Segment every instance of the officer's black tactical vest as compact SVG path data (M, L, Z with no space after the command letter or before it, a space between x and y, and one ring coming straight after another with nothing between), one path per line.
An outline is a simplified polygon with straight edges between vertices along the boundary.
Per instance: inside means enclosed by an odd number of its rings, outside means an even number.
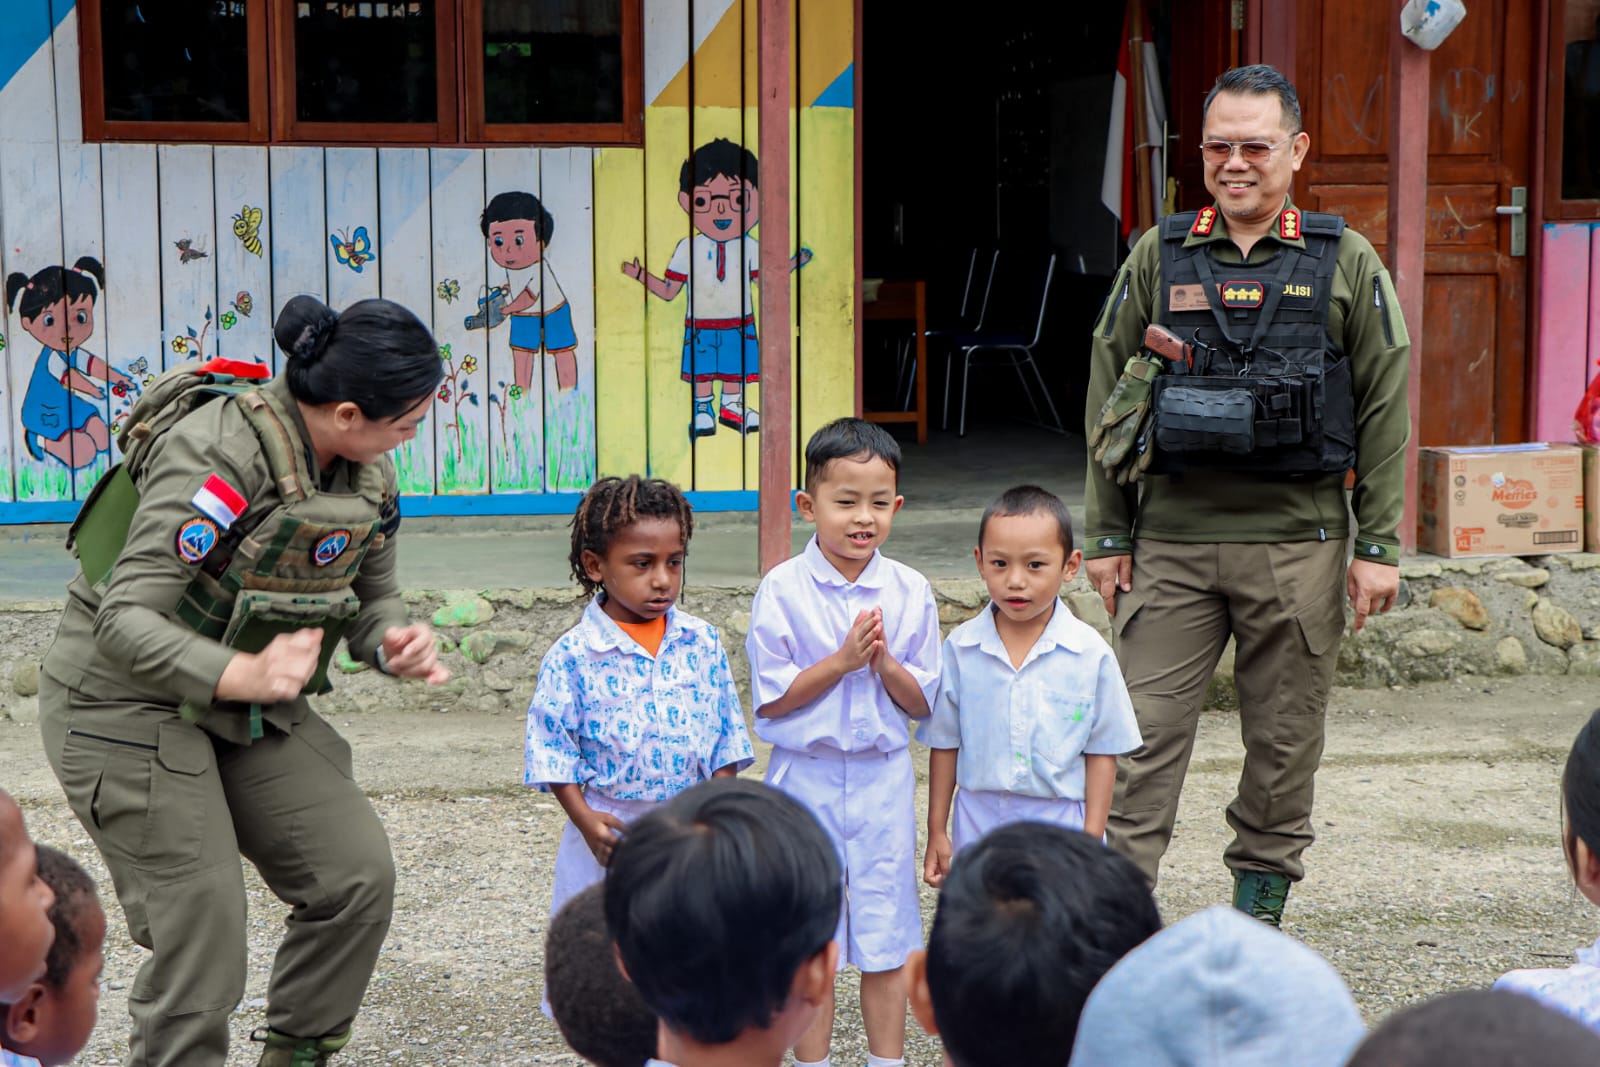
M1328 331L1328 309L1344 220L1338 216L1289 210L1280 226L1299 226L1307 248L1281 247L1269 260L1248 264L1223 264L1209 256L1209 245L1183 246L1196 223L1196 211L1169 216L1162 222L1161 275L1164 288L1159 321L1185 341L1197 341L1193 366L1171 361L1155 382L1150 445L1157 449L1151 469L1158 473L1204 470L1246 471L1271 476L1308 476L1346 472L1354 463L1356 439L1353 390L1348 360ZM1207 209L1206 229L1214 223L1215 209Z

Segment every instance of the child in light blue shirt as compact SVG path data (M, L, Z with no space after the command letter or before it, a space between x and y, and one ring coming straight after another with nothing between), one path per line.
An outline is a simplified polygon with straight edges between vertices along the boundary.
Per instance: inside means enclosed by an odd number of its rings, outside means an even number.
M1059 599L1060 586L1076 574L1082 555L1074 549L1070 517L1062 500L1036 486L1021 486L1006 491L983 513L975 558L992 600L983 612L955 629L945 640L939 689L930 718L918 728L918 738L930 746L928 847L923 878L934 887L942 883L953 853L995 827L1022 820L1047 822L1102 837L1114 789L1116 757L1139 747L1140 737L1129 697L1112 650L1094 629L1076 619Z

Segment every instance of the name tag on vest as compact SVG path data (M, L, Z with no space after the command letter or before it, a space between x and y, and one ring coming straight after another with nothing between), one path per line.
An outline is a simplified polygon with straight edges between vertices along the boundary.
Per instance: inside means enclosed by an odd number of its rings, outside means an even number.
M1205 287L1201 284L1187 284L1169 286L1168 308L1173 312L1196 311L1206 311L1209 306L1205 293Z

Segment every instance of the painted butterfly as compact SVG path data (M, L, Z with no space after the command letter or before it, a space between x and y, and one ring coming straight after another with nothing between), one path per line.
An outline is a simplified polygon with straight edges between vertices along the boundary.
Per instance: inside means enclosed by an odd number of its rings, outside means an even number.
M365 263L376 258L366 226L356 227L353 235L348 235L343 232L330 235L329 239L338 261L357 273L361 273Z

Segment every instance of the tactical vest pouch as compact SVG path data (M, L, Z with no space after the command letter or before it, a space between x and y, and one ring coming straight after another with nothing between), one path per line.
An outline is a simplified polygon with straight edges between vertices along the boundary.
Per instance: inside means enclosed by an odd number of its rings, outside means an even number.
M1255 449L1255 401L1248 385L1235 378L1216 378L1188 375L1171 377L1163 375L1155 382L1155 440L1159 449L1168 453L1217 452L1245 454Z
M360 599L348 592L323 595L294 594L260 590L246 590L235 598L234 609L222 637L222 643L237 650L252 653L260 652L277 636L306 628L321 628L324 633L317 667L303 689L306 695L322 694L332 689L327 680L327 670L335 648L359 613Z

